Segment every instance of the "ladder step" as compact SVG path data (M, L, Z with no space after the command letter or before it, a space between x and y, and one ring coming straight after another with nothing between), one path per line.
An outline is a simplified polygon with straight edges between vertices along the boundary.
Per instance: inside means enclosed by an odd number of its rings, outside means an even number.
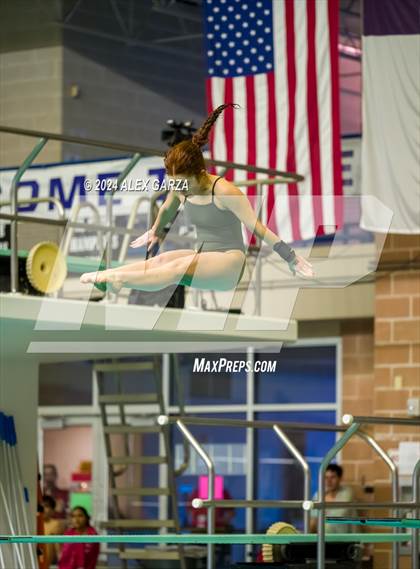
M132 559L145 560L149 559L164 560L176 560L180 559L179 547L167 546L162 548L154 547L148 547L141 549L127 549L123 552L120 553L120 558L128 560ZM207 551L206 547L194 546L187 546L189 545L183 547L185 557L188 558L201 559L207 557Z
M104 522L100 523L101 528L108 529L157 529L166 528L171 529L175 528L175 520L162 520L150 519L148 520L144 519L140 520L126 519L114 519Z
M114 362L112 363L98 363L94 364L95 371L102 372L107 372L130 371L145 371L154 370L155 366L153 362Z
M167 488L151 488L140 487L138 488L111 488L109 491L110 494L116 496L169 496L171 491Z
M162 456L146 456L136 457L122 456L120 457L108 457L108 463L112 465L142 465L165 464L168 462L166 457Z
M149 393L147 394L120 394L100 395L98 399L100 404L110 405L127 404L145 404L158 403L158 399L156 393Z
M151 425L145 426L121 425L108 425L103 427L104 434L142 434L157 433L161 433L161 427Z

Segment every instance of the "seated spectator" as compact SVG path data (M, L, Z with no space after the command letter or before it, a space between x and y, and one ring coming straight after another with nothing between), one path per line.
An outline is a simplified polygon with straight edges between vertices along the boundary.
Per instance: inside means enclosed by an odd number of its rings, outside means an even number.
M329 464L325 473L325 498L326 502L349 502L354 501L352 489L342 484L343 472L343 468L336 464ZM356 511L350 508L343 508L339 509L326 509L325 516L346 517L353 517L357 515ZM326 524L326 533L350 533L354 530L350 524ZM318 510L311 510L311 517L310 532L317 532L317 516ZM314 501L318 500L316 492L313 498Z

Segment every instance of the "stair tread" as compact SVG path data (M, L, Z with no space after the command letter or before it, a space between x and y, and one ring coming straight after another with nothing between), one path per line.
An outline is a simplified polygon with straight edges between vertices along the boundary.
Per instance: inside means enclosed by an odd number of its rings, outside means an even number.
M104 404L125 404L148 403L158 403L158 398L155 393L141 394L126 394L113 394L99 395L98 399L99 403Z
M163 548L153 547L148 547L140 549L129 548L120 553L120 559L157 559L167 559L167 560L171 559L175 560L180 559L179 546L168 546ZM184 546L183 548L185 557L192 558L202 558L207 556L207 548L198 546Z
M108 425L103 427L104 433L107 434L136 434L161 433L161 427L152 425L143 426L127 425Z
M118 555L122 559L131 560L139 559L139 560L143 559L170 560L179 560L180 556L178 551L164 551L166 550L158 551L149 551L145 549L139 549L126 550Z
M138 457L120 456L114 457L108 457L109 464L117 465L140 464L164 464L168 462L167 458L163 456L144 456Z
M120 362L102 363L98 363L94 364L95 371L103 372L124 371L139 371L154 370L155 366L154 362L142 361L144 362Z
M107 425L103 427L105 433L111 434L128 433L161 433L161 427L157 425Z

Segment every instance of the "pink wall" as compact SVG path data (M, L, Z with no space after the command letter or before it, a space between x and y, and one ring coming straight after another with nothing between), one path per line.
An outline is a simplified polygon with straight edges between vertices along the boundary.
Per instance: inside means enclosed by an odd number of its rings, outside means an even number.
M92 460L93 456L93 435L91 427L79 426L61 429L49 429L44 431L44 464L51 463L56 465L58 470L59 475L58 486L62 488L68 488L71 483L71 474L79 469L80 461Z

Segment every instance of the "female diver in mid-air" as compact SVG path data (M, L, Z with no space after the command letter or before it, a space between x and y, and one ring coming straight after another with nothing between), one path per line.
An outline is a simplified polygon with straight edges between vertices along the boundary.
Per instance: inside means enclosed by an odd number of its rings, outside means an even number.
M272 247L275 252L288 263L290 270L301 277L310 277L314 275L311 264L301 256L297 256L292 249L258 219L246 195L232 183L220 176L207 173L201 148L208 142L210 130L224 109L233 104L224 104L215 109L191 139L178 143L167 152L164 161L168 178L187 182L188 191L170 191L151 229L130 243L130 247L139 247L147 245L149 250L163 237L164 227L174 219L181 203L191 224L196 226L197 236L197 245L195 249L183 249L164 252L144 261L139 261L115 268L83 274L80 278L81 283L94 283L96 287L105 290L108 282L111 290L118 291L123 286L148 291L159 290L174 284L181 284L200 289L225 291L235 288L242 276L246 260L241 223L258 237Z

